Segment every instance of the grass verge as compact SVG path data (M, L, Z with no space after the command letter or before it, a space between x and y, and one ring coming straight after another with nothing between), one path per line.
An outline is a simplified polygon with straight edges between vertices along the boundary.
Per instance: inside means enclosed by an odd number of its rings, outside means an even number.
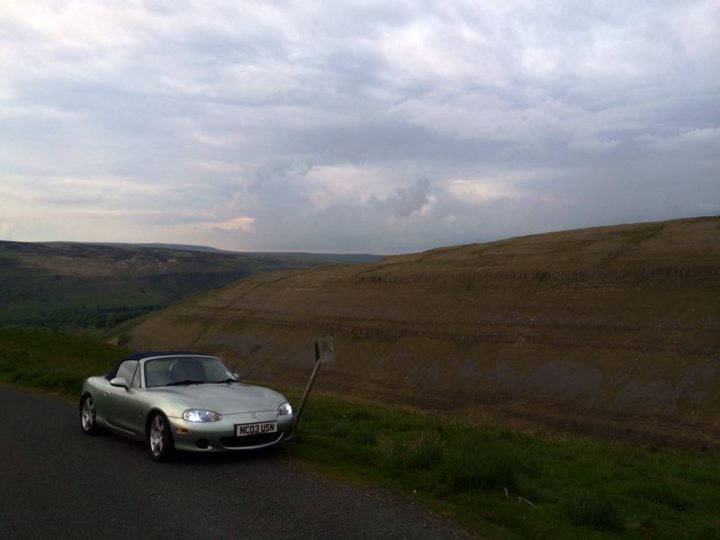
M85 338L40 330L6 327L0 326L0 381L25 386L72 395L79 395L82 383L86 377L104 373L122 356L124 350Z
M452 516L484 538L600 539L607 538L707 539L720 538L720 455L715 451L683 451L644 445L619 443L553 434L529 434L500 427L478 427L430 415L373 406L361 405L314 394L308 405L295 440L284 448L290 454L336 472L402 492L438 511Z

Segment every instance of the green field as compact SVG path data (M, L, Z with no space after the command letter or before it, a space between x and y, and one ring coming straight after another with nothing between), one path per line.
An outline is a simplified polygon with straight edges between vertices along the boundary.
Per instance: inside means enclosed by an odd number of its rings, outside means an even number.
M464 423L462 417L452 421L436 416L312 395L295 440L284 446L282 452L344 478L385 486L454 518L483 538L611 538L704 539L720 538L720 457L717 451L686 451L646 445L623 444L551 433L528 433L496 426L477 427ZM104 372L124 351L77 337L42 331L0 328L0 381L76 395L83 377ZM299 392L290 390L287 394L296 399Z

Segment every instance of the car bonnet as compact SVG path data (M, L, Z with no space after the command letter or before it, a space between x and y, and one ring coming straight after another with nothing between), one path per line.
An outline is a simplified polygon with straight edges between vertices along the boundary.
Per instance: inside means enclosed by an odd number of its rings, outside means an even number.
M272 390L257 386L234 384L204 384L169 387L162 387L163 391L172 394L186 402L189 408L211 410L224 415L247 412L273 410L286 400L281 394Z

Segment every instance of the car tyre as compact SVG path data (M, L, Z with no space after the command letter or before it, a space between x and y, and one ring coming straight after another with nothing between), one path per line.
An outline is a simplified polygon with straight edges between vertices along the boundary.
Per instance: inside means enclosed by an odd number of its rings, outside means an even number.
M92 396L87 394L81 398L80 407L80 422L83 433L90 435L96 434L100 431L96 422L96 409L94 400Z
M174 452L174 443L169 422L164 414L157 412L150 417L148 432L148 442L151 455L156 461L163 462L170 460Z

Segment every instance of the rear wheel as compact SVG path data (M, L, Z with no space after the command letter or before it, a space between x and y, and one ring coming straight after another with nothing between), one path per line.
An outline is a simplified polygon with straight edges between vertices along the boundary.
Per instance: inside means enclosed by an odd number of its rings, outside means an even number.
M167 418L162 413L156 412L150 419L148 435L149 446L152 457L157 461L166 461L170 459L174 452L174 443Z
M80 415L81 428L84 433L89 435L96 434L99 430L96 423L96 413L95 402L91 395L86 395L81 398Z

